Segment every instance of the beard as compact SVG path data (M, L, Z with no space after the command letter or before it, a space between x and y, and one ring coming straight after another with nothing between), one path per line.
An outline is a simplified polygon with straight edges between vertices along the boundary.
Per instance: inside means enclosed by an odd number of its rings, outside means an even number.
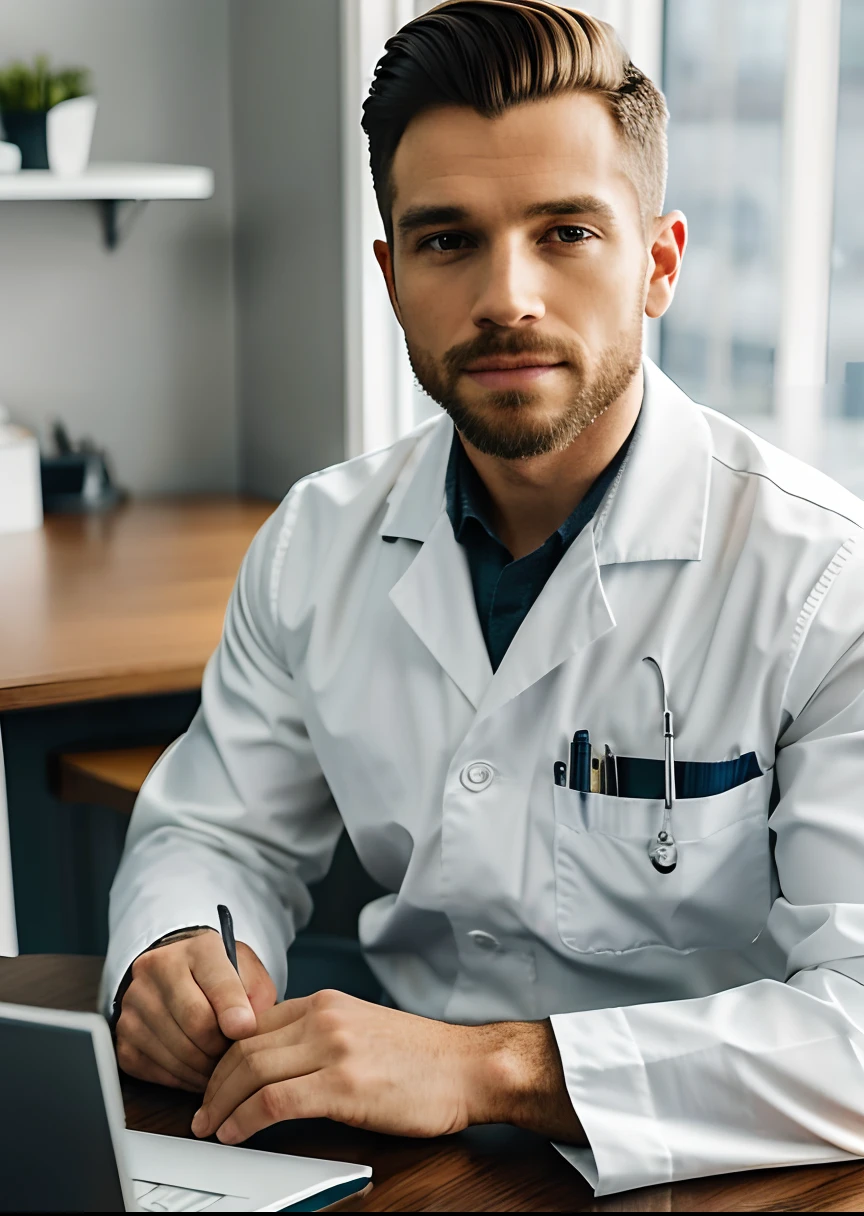
M409 359L421 388L446 411L463 438L484 454L506 460L530 458L565 449L624 393L642 364L642 309L618 341L603 350L592 373L588 373L580 348L527 331L483 330L472 340L450 348L440 360L407 341ZM522 354L539 355L564 364L572 385L563 407L550 416L535 408L543 403L542 391L487 391L482 403L468 401L457 388L462 370L479 358L501 355L513 356Z

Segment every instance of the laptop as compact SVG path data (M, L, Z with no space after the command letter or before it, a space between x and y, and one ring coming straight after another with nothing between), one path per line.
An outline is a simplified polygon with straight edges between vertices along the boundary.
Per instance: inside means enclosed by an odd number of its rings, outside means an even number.
M313 1159L127 1130L113 1046L106 1021L96 1014L59 1011L0 1003L0 1211L259 1212L322 1210L342 1203L370 1188L371 1168L337 1161Z

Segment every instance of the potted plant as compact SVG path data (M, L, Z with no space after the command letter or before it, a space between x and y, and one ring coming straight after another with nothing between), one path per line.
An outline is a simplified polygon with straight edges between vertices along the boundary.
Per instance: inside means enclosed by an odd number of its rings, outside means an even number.
M32 66L16 61L0 72L0 116L7 141L17 144L21 151L21 169L52 169L58 172L77 173L86 168L95 117L96 101L89 94L89 72L81 67L52 71L47 56L37 56Z

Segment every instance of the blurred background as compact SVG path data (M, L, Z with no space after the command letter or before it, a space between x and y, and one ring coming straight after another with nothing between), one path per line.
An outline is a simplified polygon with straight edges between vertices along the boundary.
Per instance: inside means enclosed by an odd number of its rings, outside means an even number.
M198 702L201 671L216 642L236 568L256 528L299 476L391 441L438 408L416 388L371 248L381 230L358 119L375 64L389 35L431 5L421 0L0 0L0 456L0 543L0 951L104 951L108 894L134 796L160 749L185 727ZM634 61L664 88L671 112L668 205L688 214L691 242L676 299L666 318L645 328L648 351L685 391L864 493L864 0L589 0L584 7L616 26ZM351 934L363 878L342 869L335 880L357 897L330 922L322 900L312 929ZM117 487L129 492L128 505L110 511Z
M108 450L119 482L136 494L243 489L280 498L297 476L392 438L434 408L415 389L369 247L379 232L358 112L385 37L429 4L410 0L0 0L0 61L46 56L90 69L98 105L91 160L204 166L214 173L211 199L149 202L112 253L103 249L94 208L83 202L0 201L0 400L16 419L42 434L55 417ZM732 415L864 494L864 210L864 0L596 0L585 7L616 24L635 61L663 85L671 110L668 206L683 208L690 220L690 247L676 302L648 344L663 368L694 398Z

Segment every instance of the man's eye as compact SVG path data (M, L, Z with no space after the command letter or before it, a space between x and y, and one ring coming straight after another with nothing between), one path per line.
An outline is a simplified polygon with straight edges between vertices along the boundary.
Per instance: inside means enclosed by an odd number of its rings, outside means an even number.
M458 250L464 248L463 243L466 239L463 235L456 233L445 233L434 236L423 242L425 246L431 249L435 252L448 252Z
M556 242L573 244L583 243L594 235L584 228L580 226L566 225L568 226L558 226L551 231L555 234Z

